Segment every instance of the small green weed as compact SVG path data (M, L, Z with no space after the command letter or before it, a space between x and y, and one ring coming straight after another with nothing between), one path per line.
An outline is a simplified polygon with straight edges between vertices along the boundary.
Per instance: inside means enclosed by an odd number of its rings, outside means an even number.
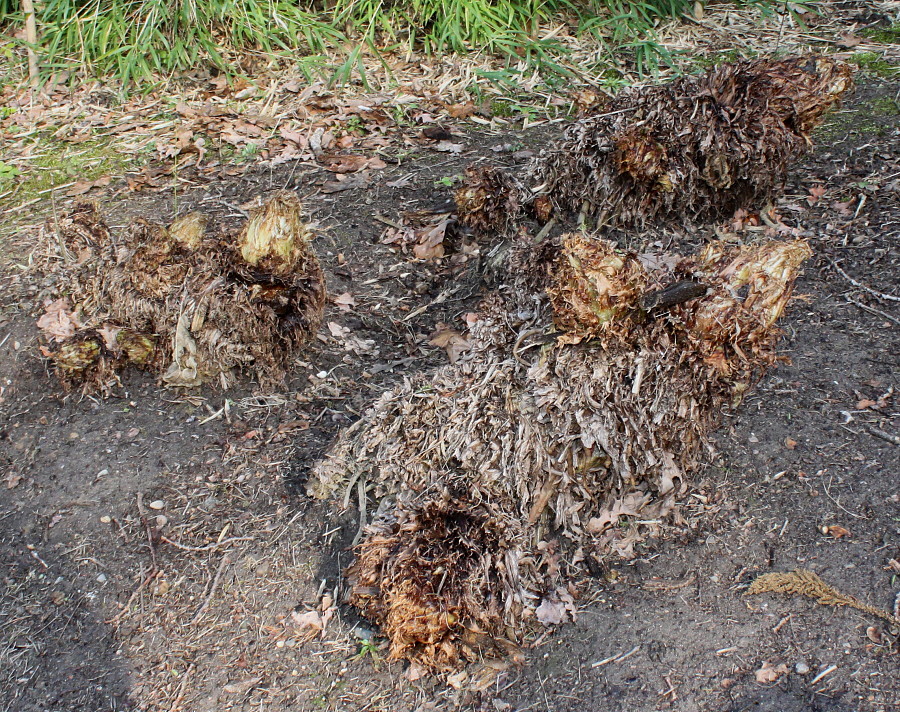
M11 180L21 175L21 171L17 168L0 160L0 182Z
M377 668L381 658L379 651L379 646L373 637L361 641L360 649L356 657L361 660L368 657L372 660L373 666Z

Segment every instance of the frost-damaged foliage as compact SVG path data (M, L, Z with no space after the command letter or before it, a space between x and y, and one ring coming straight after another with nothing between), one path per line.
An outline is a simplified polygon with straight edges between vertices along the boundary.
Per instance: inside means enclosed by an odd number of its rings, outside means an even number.
M74 261L63 267L63 282L72 302L68 312L55 301L41 320L44 332L60 343L47 349L64 384L90 390L107 387L116 370L129 363L161 374L167 385L193 386L210 381L228 388L239 369L251 373L265 386L280 381L291 356L311 338L320 324L325 298L324 274L310 246L311 233L300 217L301 206L295 195L283 191L257 207L238 236L206 237L206 216L194 213L181 217L167 228L138 218L122 238L112 236L92 204L79 205L60 225L60 245ZM61 314L75 328L70 336L58 327ZM57 319L49 319L52 307Z
M353 490L361 480L381 501L379 517L356 550L357 560L348 572L352 599L390 637L392 657L409 659L439 671L487 653L484 638L474 647L473 632L504 645L521 643L532 621L562 622L570 581L581 575L584 562L616 552L628 558L639 538L653 532L706 459L707 439L723 404L738 398L761 371L775 361L776 321L792 291L799 265L810 254L805 242L777 242L737 248L715 243L695 257L617 252L608 241L569 234L547 272L549 301L524 294L488 300L471 332L472 349L456 363L410 379L380 397L362 419L345 431L312 476L310 494L327 499ZM621 517L638 515L644 523L627 529L615 526Z
M599 224L640 225L668 220L728 218L737 209L768 199L782 186L788 167L811 146L810 133L852 86L852 68L825 56L780 60L764 59L721 65L703 76L681 78L664 85L626 90L602 107L603 112L572 123L561 140L535 158L519 182L525 186L515 198L509 196L511 181L495 175L485 181L485 168L471 170L458 195L468 197L458 204L460 220L476 229L502 231L511 223L507 205L516 204L531 208L538 217L549 216L550 208L565 213L582 211L597 218ZM500 185L503 199L489 192Z

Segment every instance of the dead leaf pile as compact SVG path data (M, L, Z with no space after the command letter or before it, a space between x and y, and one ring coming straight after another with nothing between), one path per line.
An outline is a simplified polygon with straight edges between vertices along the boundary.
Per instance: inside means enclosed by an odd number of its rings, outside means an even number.
M699 256L658 255L643 260L588 235L569 235L559 253L539 251L550 262L543 300L528 290L486 300L466 337L441 323L430 342L447 350L452 364L411 378L379 397L367 413L343 433L309 479L309 494L325 500L343 496L351 483L363 480L380 505L364 507L382 513L366 531L348 575L352 602L380 626L390 640L392 659L406 658L432 670L453 671L461 662L487 659L523 642L533 624L556 625L574 616L577 573L585 561L616 555L633 559L642 540L655 535L707 457L707 438L723 405L739 398L762 370L773 363L777 326L808 248L804 243L767 243L751 248L712 244ZM674 299L658 287L681 278L680 265L705 286Z
M241 371L252 372L264 385L279 382L292 355L314 336L320 322L325 300L324 275L310 246L311 232L302 220L300 202L293 193L281 192L256 207L238 235L206 236L206 216L194 213L183 216L167 228L138 218L124 236L112 236L93 203L77 204L71 213L47 229L57 233L59 248L73 254L89 253L89 259L59 262L59 288L72 296L72 307L65 298L48 302L38 324L48 343L43 352L51 359L64 386L105 391L116 382L116 372L129 365L157 372L168 386L192 387L208 381L227 389Z

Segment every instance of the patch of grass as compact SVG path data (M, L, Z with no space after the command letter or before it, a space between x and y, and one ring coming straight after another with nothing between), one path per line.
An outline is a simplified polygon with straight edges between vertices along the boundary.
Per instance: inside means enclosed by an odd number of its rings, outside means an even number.
M882 44L900 44L900 24L896 24L890 27L867 28L860 31L860 34L870 39L874 42Z
M305 55L321 53L343 39L342 33L315 12L289 0L88 0L48 0L37 6L38 23L42 32L41 53L45 70L55 70L78 64L98 73L114 74L125 83L155 80L158 76L195 68L201 64L212 64L230 73L245 50L254 49L268 54L302 50Z
M887 78L896 77L898 71L900 67L889 62L880 54L873 52L861 52L853 54L848 61L854 64L867 73L883 78Z
M629 59L639 73L651 72L672 59L654 37L654 30L662 21L691 12L694 0L202 0L48 0L37 5L42 69L47 73L74 67L98 74L114 75L126 83L155 82L161 77L211 64L230 74L246 73L277 55L295 64L308 76L328 74L333 82L345 82L358 75L365 84L364 56L388 49L414 49L428 54L486 52L560 78L570 76L565 47L546 33L547 28L562 22L581 35L591 34L607 48L608 59ZM22 26L22 12L8 0L0 0L0 23ZM748 0L756 5L773 6L772 0Z
M79 144L70 144L45 137L40 140L39 151L35 158L17 170L19 175L0 172L0 194L17 188L15 200L24 201L50 189L76 181L92 181L107 175L119 175L135 164L136 159L123 154L115 148L109 140L99 139Z

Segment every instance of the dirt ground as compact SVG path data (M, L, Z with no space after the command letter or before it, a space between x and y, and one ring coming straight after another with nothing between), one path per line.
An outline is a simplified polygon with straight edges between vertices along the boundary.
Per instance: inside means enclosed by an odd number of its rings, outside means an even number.
M165 221L185 210L201 209L221 223L238 221L245 200L284 187L297 191L321 233L315 244L327 270L330 295L350 294L353 304L330 304L320 336L279 393L166 391L140 373L125 376L122 389L106 400L63 393L39 354L34 319L51 281L13 264L3 282L0 321L0 546L3 570L0 600L0 710L362 711L497 710L900 711L900 650L896 630L866 614L801 598L742 595L758 574L808 567L838 589L881 609L894 612L900 590L900 329L900 254L900 85L870 78L817 135L819 147L792 174L776 212L815 249L787 318L782 352L792 360L769 374L736 412L724 415L714 464L696 480L683 506L691 525L667 528L668 537L641 545L637 559L611 562L581 599L578 621L535 639L525 666L503 674L488 692L471 695L428 680L410 680L402 664L385 663L378 635L343 605L317 638L307 641L292 617L339 595L358 514L308 500L302 488L307 472L341 427L355 420L374 397L406 374L446 362L446 353L428 343L441 323L458 329L488 289L480 273L487 255L467 249L437 262L421 262L383 242L383 233L405 212L443 210L451 194L445 184L473 159L516 165L560 131L560 124L541 125L519 135L475 133L455 137L463 152L438 152L423 143L359 188L323 193L328 176L313 165L286 164L221 183L181 187L178 193L124 195L101 205L113 227L139 215ZM710 226L663 237L685 250L715 235ZM28 232L15 245L20 264L27 259Z

